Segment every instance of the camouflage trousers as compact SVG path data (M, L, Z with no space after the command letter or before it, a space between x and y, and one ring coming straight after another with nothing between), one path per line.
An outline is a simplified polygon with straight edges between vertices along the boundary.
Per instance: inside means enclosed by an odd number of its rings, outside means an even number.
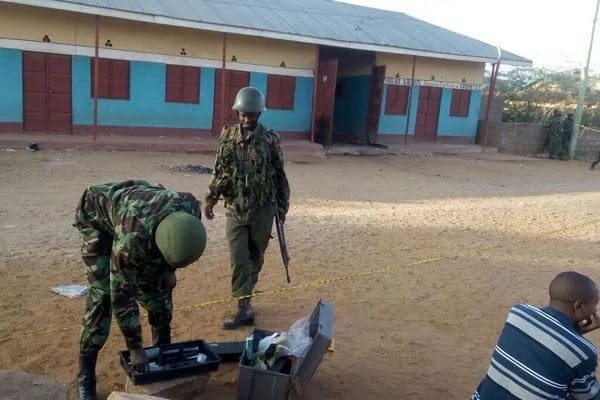
M555 134L551 134L549 138L548 147L548 152L551 158L552 157L558 157L565 153L565 149L563 146L563 140L562 136Z
M226 235L229 245L232 276L231 281L233 297L252 295L264 262L264 254L268 246L271 235L275 211L274 207L262 207L243 213L231 210L227 210Z
M86 268L86 275L89 285L89 291L85 310L82 320L82 329L80 339L80 352L97 352L102 348L108 338L112 316L112 303L115 299L111 295L110 285L111 281L111 266L110 257L112 246L112 235L104 231L97 223L93 196L86 191L76 212L76 220L74 226L79 229L81 242L81 252ZM169 330L172 317L172 290L161 290L157 276L149 276L142 274L137 275L137 300L147 312L149 324L154 328L160 331Z

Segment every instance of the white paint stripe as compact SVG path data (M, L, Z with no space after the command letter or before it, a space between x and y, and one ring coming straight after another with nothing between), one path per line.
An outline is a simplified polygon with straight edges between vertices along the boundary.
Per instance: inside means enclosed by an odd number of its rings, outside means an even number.
M553 381L547 378L535 371L525 365L513 357L497 345L495 349L497 353L506 359L514 365L522 370L526 373L533 377L550 386L560 389L567 389L568 386L565 384L561 384Z
M557 319L541 310L537 308L530 305L523 305L529 309L535 312L542 317L546 318L547 320L551 321L561 329L571 335L575 339L576 339L581 343L590 349L595 354L597 354L597 350L594 345L585 338L583 336L575 334L562 325Z
M79 55L94 56L94 49L89 47L83 46L41 42L37 41L19 40L14 39L0 38L0 48L6 48L30 51L59 54L72 55Z
M218 60L199 58L184 56L166 55L108 48L102 47L99 50L99 56L105 58L138 61L212 68L219 69L222 67L222 61ZM15 39L0 38L0 48L7 48L39 52L93 57L95 53L94 47L55 43L48 43L35 41ZM288 68L257 65L233 62L226 62L226 69L281 75L285 75L297 77L313 77L313 71L308 69Z
M434 58L484 63L497 63L497 57L482 57L439 53L381 45L311 37L296 34L284 33L210 23L177 19L173 18L112 9L51 0L2 0L9 3L20 4L103 16L152 23L221 32L234 33L242 35L248 35L313 44L333 46L360 50L375 51L393 54L411 55ZM532 62L509 60L503 59L501 63L516 66L531 66Z
M492 359L492 367L496 369L497 371L509 376L509 378L517 384L524 388L524 389L548 399L559 400L563 398L563 396L549 393L534 384L530 383L526 380L507 368L496 361ZM562 392L566 393L566 389L561 389Z
M515 396L520 399L535 400L547 400L540 396L527 390L518 384L495 369L493 365L491 365L487 373L488 377L495 382L500 386L508 391Z
M226 69L253 72L258 72L277 75L284 75L300 77L313 77L313 70L311 69L285 68L281 67L259 66L261 65L248 64L236 62L226 62Z
M103 58L148 62L153 62L167 64L185 65L190 66L217 68L221 68L222 62L218 60L204 59L180 56L164 55L115 49L99 48L99 56Z
M589 358L587 354L572 341L576 338L571 332L566 331L569 337L563 335L558 331L538 320L533 316L517 308L513 308L510 313L515 313L519 315L530 322L534 325L541 325L552 333L554 337L560 338L564 342L566 342L565 346L578 355L580 359L586 360Z
M511 312L508 317L507 322L523 332L551 351L564 361L571 367L578 365L581 361L572 351L557 340L523 318Z

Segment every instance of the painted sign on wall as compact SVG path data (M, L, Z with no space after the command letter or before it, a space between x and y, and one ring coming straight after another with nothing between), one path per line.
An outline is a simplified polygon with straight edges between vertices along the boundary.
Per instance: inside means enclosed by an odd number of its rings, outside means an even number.
M448 82L431 80L414 80L414 85L419 86L437 87L455 89L478 90L482 90L482 85L473 83L452 82ZM412 80L407 78L390 77L386 77L384 83L388 85L399 85L410 86Z

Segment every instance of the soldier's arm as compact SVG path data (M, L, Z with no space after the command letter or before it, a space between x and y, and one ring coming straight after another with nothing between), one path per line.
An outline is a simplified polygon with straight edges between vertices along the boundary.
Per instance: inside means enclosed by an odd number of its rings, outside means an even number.
M286 214L289 208L290 189L288 180L284 168L284 159L280 139L278 135L274 132L273 133L272 162L275 172L274 176L277 199L279 207L284 214Z
M212 177L209 183L209 193L206 197L206 202L212 201L216 203L221 195L224 182L225 178L223 175L223 138L226 132L226 127L224 127L218 142L216 155L215 160L215 164Z
M133 256L132 252L134 244L131 239L115 237L111 258L110 275L110 295L113 314L124 337L128 350L138 349L142 347L142 338L139 309L137 302L137 270L133 261Z

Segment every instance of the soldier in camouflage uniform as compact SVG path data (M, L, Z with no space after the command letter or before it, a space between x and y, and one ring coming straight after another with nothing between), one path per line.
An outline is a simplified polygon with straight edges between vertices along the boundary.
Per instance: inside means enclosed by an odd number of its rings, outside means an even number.
M563 127L561 119L562 115L561 110L555 109L553 115L550 119L547 125L548 137L548 151L550 159L558 158L562 157L564 153L563 142Z
M563 147L566 153L568 151L570 144L571 137L572 137L574 119L573 121L573 113L567 113L567 116L563 122L562 126L563 128Z
M270 237L276 211L284 222L288 210L290 191L285 171L279 135L258 122L261 112L265 111L265 100L261 91L251 86L239 90L232 108L237 111L240 123L224 127L219 140L217 151L214 173L209 185L209 193L206 198L205 217L211 221L214 217L213 208L222 196L226 210L226 234L229 245L232 274L231 283L233 296L238 298L238 311L232 318L223 322L223 329L234 329L240 326L253 324L255 316L250 301L264 261L264 256Z
M74 226L79 230L82 244L81 252L86 268L89 290L80 339L79 374L77 378L79 399L96 399L96 386L95 367L98 354L108 336L113 314L125 339L126 345L131 352L131 363L134 369L141 371L147 370L147 361L142 342L138 301L147 310L152 332L152 345L170 344L170 324L172 316L172 291L176 283L175 270L193 262L201 256L206 244L206 233L201 221L199 201L190 193L171 191L159 185L154 186L142 180L128 181L91 186L84 191L76 211Z

